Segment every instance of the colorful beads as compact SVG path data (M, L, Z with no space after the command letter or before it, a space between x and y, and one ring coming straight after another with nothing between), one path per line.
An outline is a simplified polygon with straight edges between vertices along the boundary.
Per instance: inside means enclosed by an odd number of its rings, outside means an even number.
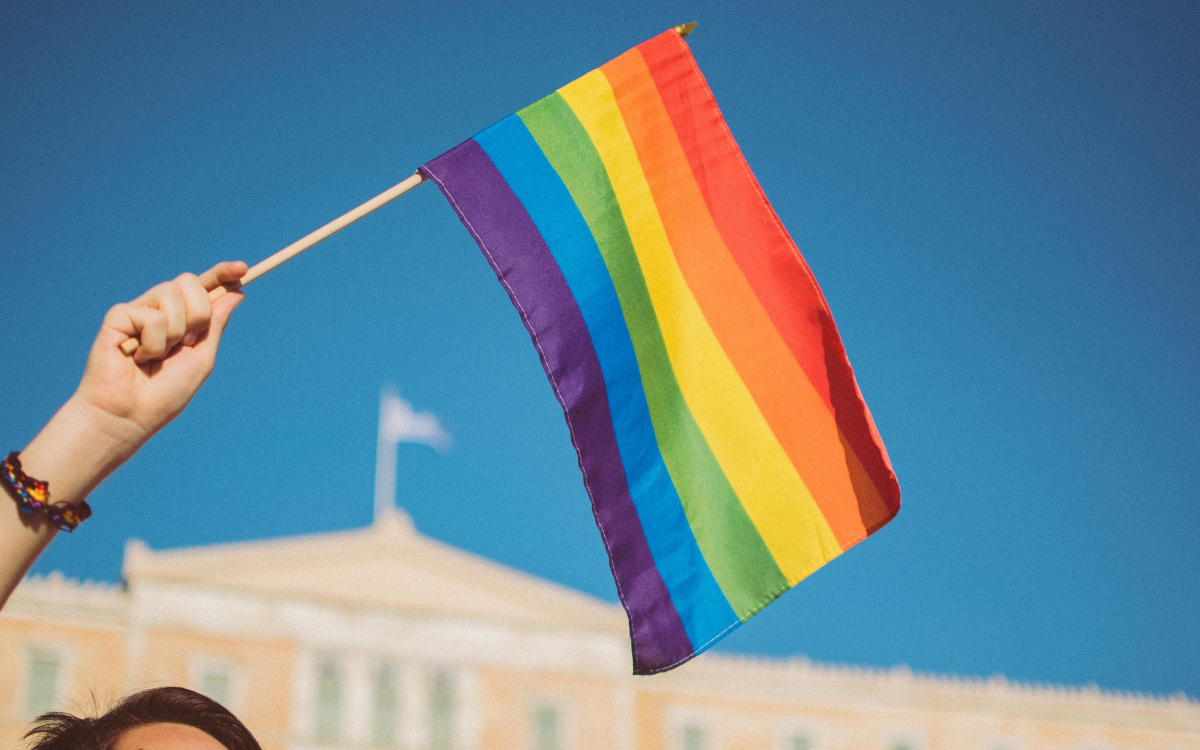
M72 531L83 521L90 517L92 512L87 502L51 504L49 500L48 483L28 477L22 470L18 452L14 451L7 456L0 474L0 480L18 505L20 511L24 514L40 513L52 524L61 530Z

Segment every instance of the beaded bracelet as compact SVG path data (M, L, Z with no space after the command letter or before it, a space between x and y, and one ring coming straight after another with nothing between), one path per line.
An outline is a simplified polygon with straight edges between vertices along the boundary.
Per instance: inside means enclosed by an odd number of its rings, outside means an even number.
M25 515L40 513L52 524L61 530L72 531L83 521L90 517L92 510L86 502L53 504L49 502L48 483L28 477L22 470L18 452L14 451L8 455L3 465L4 471L0 473L0 480L18 505L20 512Z

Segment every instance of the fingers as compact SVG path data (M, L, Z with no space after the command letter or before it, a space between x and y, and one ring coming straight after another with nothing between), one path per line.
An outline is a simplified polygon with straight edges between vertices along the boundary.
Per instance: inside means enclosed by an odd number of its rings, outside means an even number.
M144 305L162 312L166 319L166 336L168 350L181 341L187 330L188 315L185 298L180 284L176 281L156 285L139 299ZM203 314L206 319L208 314Z
M207 333L195 346L196 351L203 355L210 368L215 360L216 352L222 336L233 310L244 300L244 294L240 292L232 292L222 296L212 303L212 316Z
M135 323L142 322L156 327L160 317L139 312L148 309L158 311L165 322L165 352L169 352L188 335L193 342L207 327L210 311L205 291L194 276L184 275L173 281L157 285L132 303ZM163 352L146 352L144 339L135 359L139 364L163 357ZM154 334L157 339L158 333L155 329Z
M218 264L212 268L200 275L199 279L205 290L210 291L218 286L238 281L248 270L247 265L241 261L227 261Z
M139 347L135 353L134 360L139 365L164 357L169 350L168 343L168 322L167 315L156 308L143 305L131 304L126 311L140 341Z
M167 357L179 345L191 347L208 338L218 339L221 331L214 337L208 336L215 309L221 312L220 329L224 328L230 313L242 297L222 304L219 299L215 306L209 299L208 291L241 278L247 270L246 263L240 262L222 262L200 276L186 273L169 282L157 285L132 302L114 307L106 318L106 325L141 341L133 360L140 365Z
M209 324L211 312L211 306L207 292L200 279L193 274L184 274L176 279L175 283L180 290L185 307L186 331L181 342L186 346L191 346L202 337Z

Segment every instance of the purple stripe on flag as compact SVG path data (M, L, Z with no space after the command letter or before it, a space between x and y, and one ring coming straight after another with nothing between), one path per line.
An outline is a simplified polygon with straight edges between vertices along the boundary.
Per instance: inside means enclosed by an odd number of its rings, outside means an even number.
M557 397L564 410L598 524L604 538L621 600L629 616L635 673L653 672L688 658L694 651L654 562L632 500L614 432L601 368L581 313L556 262L529 215L481 147L472 138L420 168L423 173L436 182L489 261L529 331Z

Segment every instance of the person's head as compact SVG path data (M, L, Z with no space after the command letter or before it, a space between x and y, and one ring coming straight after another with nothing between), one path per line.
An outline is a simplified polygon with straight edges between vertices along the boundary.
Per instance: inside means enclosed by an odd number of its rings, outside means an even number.
M196 692L178 687L164 687L143 691L127 697L104 715L94 718L83 718L60 712L43 714L25 736L33 741L28 750L261 750L260 746L244 725L230 712L218 703Z

